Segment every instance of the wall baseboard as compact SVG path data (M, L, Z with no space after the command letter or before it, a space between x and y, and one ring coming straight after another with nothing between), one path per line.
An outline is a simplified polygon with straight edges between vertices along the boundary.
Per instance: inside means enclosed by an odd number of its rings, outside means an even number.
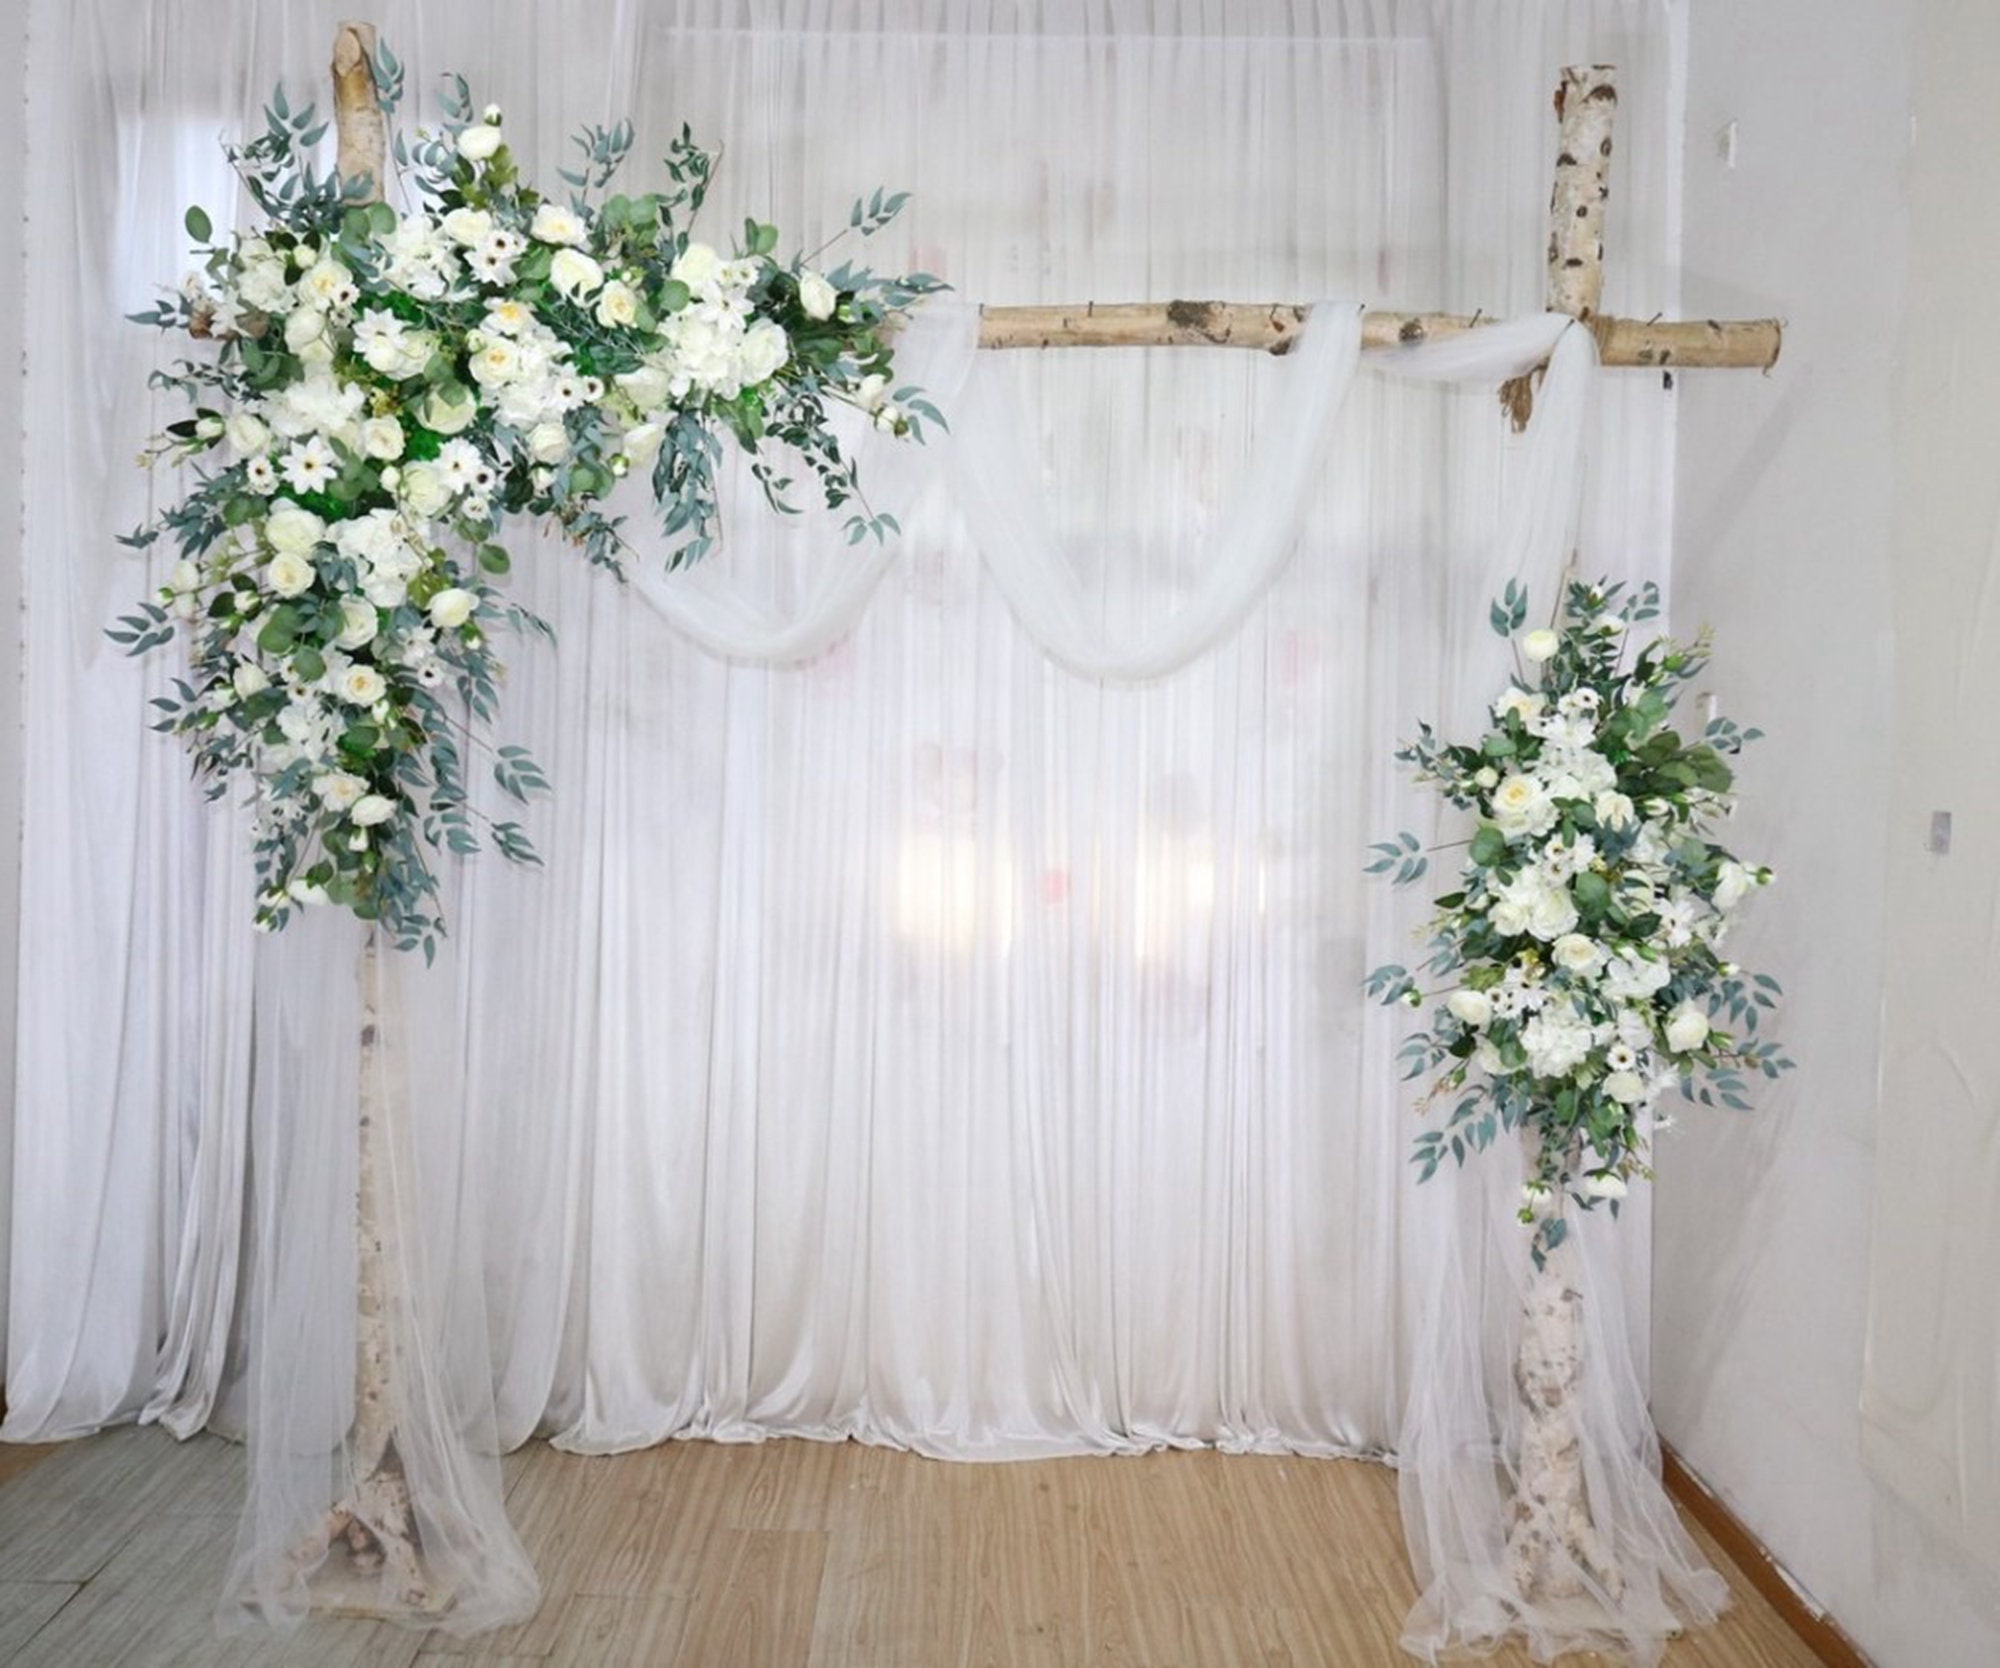
M1662 1480L1669 1495L1706 1530L1793 1632L1830 1668L1872 1668L1868 1659L1830 1616L1811 1607L1762 1542L1670 1448L1662 1444Z

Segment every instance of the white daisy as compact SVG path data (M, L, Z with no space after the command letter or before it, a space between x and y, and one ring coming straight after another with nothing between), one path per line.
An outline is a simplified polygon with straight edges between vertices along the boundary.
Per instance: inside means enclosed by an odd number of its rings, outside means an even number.
M340 468L339 459L321 436L313 435L304 445L291 447L286 456L282 471L285 480L296 492L307 493L320 491L330 484Z

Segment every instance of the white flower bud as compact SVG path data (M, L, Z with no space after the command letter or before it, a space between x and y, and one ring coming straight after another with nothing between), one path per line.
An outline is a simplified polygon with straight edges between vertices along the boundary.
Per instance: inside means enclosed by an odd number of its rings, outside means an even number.
M459 155L476 164L490 160L504 143L501 129L497 123L487 122L468 127L459 133L456 144Z

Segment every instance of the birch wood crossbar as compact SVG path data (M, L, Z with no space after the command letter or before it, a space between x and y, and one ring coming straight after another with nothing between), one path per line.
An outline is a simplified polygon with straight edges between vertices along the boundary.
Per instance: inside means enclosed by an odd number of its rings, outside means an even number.
M993 349L1140 346L1225 346L1286 354L1301 332L1308 309L1295 305L1189 301L1037 306L989 306L982 310L979 347ZM1597 339L1600 362L1607 366L1665 368L1768 368L1776 362L1782 345L1782 327L1776 319L1672 321L1591 316L1588 321ZM1363 347L1382 348L1419 343L1461 334L1493 321L1484 316L1369 310L1363 320Z

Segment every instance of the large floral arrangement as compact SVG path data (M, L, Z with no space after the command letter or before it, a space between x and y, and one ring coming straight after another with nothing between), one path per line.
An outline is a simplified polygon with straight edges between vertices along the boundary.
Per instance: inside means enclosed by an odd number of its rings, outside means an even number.
M890 332L937 280L776 259L777 229L750 220L728 254L692 236L714 163L684 128L666 155L667 190L598 200L632 146L631 124L585 130L561 201L522 182L497 107L477 113L463 79L448 78L440 129L395 142L410 207L368 201L369 181L317 173L309 157L325 126L276 91L260 137L227 153L267 225L220 239L199 207L186 215L201 269L138 320L207 340L214 351L154 374L193 408L152 443L142 462L190 465L194 487L122 542L142 548L169 534L180 549L166 586L110 633L136 655L161 646L185 623L193 636L189 674L154 703L218 794L241 775L253 782L258 925L280 928L296 905L329 901L381 922L401 947L433 949L441 924L429 850L475 851L485 835L508 858L537 860L519 823L482 817L467 787L467 759L496 708L496 626L547 628L493 588L511 564L500 531L514 514L551 520L594 562L616 571L627 548L605 499L628 472L648 473L676 563L702 557L718 532L717 467L728 435L745 448L772 507L789 512L794 483L777 460L790 456L829 507L849 506L849 540L895 532L895 518L868 507L829 410L855 406L880 430L915 435L940 417L918 389L895 387ZM548 784L521 748L497 747L490 761L500 789L519 800ZM905 198L879 191L854 206L847 229L867 237L893 220ZM403 71L385 45L372 65L386 116L397 104Z
M1634 627L1658 615L1657 589L1570 583L1557 625L1524 632L1529 598L1513 584L1491 608L1491 625L1515 645L1518 675L1491 705L1492 728L1469 745L1441 742L1428 723L1399 755L1453 807L1476 818L1456 889L1438 898L1421 975L1439 986L1428 994L1401 964L1376 968L1367 986L1381 1001L1420 1009L1435 997L1431 1025L1403 1045L1408 1078L1435 1074L1424 1105L1449 1107L1442 1124L1418 1135L1414 1159L1427 1181L1448 1154L1460 1164L1506 1130L1522 1131L1532 1160L1520 1213L1538 1262L1566 1237L1565 1202L1616 1209L1632 1178L1648 1175L1648 1128L1667 1125L1655 1104L1671 1091L1743 1111L1751 1075L1774 1077L1793 1063L1757 1029L1780 992L1776 979L1746 972L1723 955L1734 909L1772 875L1716 843L1711 830L1733 812L1731 756L1759 734L1717 717L1693 740L1670 726L1677 698L1710 658L1706 634L1689 645L1657 637L1631 655ZM1378 844L1369 870L1410 885L1429 869L1423 842L1408 832Z

